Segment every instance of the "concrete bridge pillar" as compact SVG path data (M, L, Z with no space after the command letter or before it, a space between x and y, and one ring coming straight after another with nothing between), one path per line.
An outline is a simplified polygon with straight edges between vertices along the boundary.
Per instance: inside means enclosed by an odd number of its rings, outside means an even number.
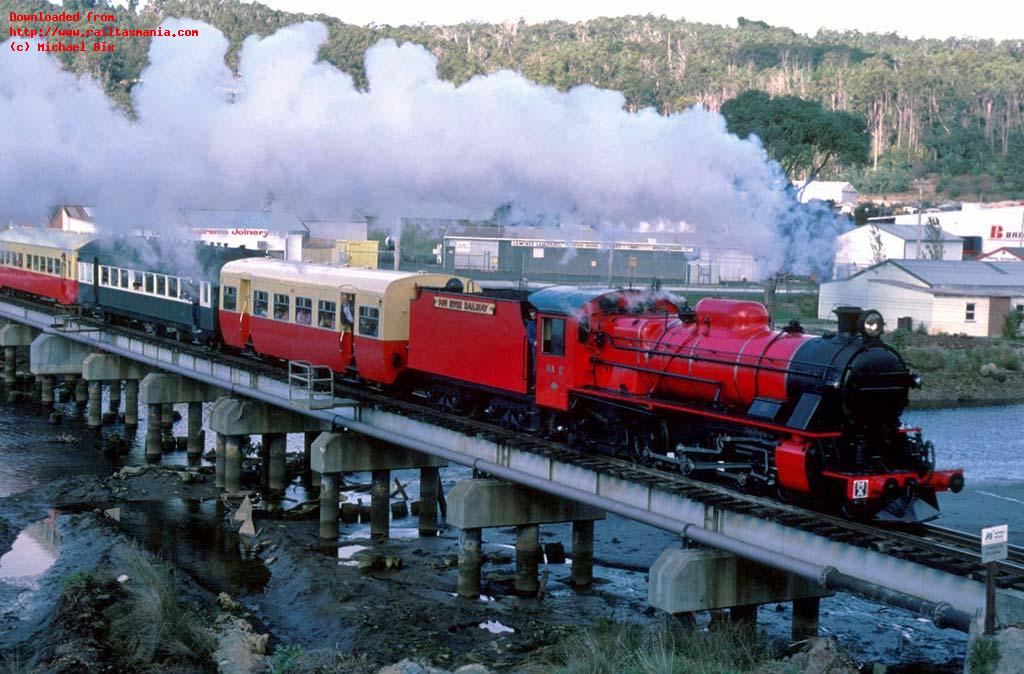
M325 474L321 474L319 501L320 499L319 526L319 538L329 541L338 539L339 511L339 477L336 473Z
M681 549L671 548L664 551L651 568L649 575L649 604L673 614L687 614L697 611L730 609L731 622L755 627L758 605L794 601L792 631L795 638L804 639L817 633L819 598L830 594L814 582L720 551L702 548Z
M147 405L147 425L145 441L145 453L147 461L154 462L159 462L163 452L161 421L161 405L157 403Z
M39 330L26 325L11 323L0 327L0 346L4 347L4 383L8 390L7 394L8 400L14 400L18 395L10 389L17 383L17 347L30 347L34 341L40 334ZM30 351L30 371L32 358Z
M389 534L390 510L390 489L391 471L418 468L437 468L447 466L445 462L430 456L352 432L339 433L323 433L314 441L311 452L311 468L322 475L368 471L372 473L371 496L371 538L375 541L385 540Z
M52 375L40 375L40 381L41 389L40 393L41 399L41 403L46 406L52 406L54 402L55 377Z
M205 444L205 433L202 428L203 403L199 401L188 402L187 435L187 447L188 459L190 464L196 464L200 463L202 454Z
M222 397L215 402L209 416L208 425L210 430L228 437L226 452L228 464L232 459L231 437L247 437L253 435L268 436L263 438L265 450L264 456L267 476L266 486L270 489L270 476L272 463L275 482L283 490L285 483L285 464L286 434L323 430L326 424L318 420L264 403L249 399ZM225 489L232 491L228 478L232 470L230 465L225 468L226 480Z
M419 521L418 529L420 537L434 537L438 534L437 509L440 487L440 479L438 467L425 467L420 469L420 488Z
M516 593L526 596L535 596L539 590L538 579L538 572L541 555L539 536L539 526L535 524L517 525L516 530L515 589Z
M244 436L230 435L225 438L224 479L224 487L225 491L231 493L241 490L241 475L243 455L242 451Z
M16 382L16 371L17 349L13 346L6 346L3 348L4 354L4 385L9 388L13 386Z
M82 378L77 378L75 384L75 389L74 393L76 405L83 407L87 404L88 396L88 382Z
M83 361L94 351L91 347L58 335L38 334L29 344L30 360L29 366L32 374L36 375L39 388L39 399L44 406L51 406L55 400L54 393L55 381L58 376L78 376L82 375Z
M479 550L479 533L464 534L486 528L517 526L515 591L521 594L536 594L538 588L537 573L540 561L539 524L585 521L589 523L592 537L593 520L604 519L604 513L592 507L525 488L511 483L490 479L472 479L458 482L448 497L448 522L463 531L466 550L460 549L459 596L474 597L479 594L480 580L480 562L472 558L474 549ZM469 564L464 572L460 563L464 553ZM590 538L590 564L592 567L592 538ZM585 540L586 527L581 530ZM475 576L463 578L464 573Z
M585 587L590 585L593 579L594 543L594 520L575 520L572 526L572 548L571 553L572 561L571 584L578 587Z
M188 403L187 438L186 443L190 465L199 463L205 442L205 434L202 429L202 403L215 400L224 395L223 389L177 375L154 372L145 375L141 379L141 383L135 382L138 400L147 405L147 448L153 438L154 457L158 455L156 447L162 445L164 435L173 436L174 403ZM126 399L126 405L131 406ZM126 424L128 414L126 410Z
M215 487L219 489L224 489L225 483L225 476L226 464L225 460L226 444L226 438L222 433L217 433L215 437Z
M88 391L87 426L91 429L96 430L100 428L102 424L102 381L89 381L87 385Z
M793 641L801 641L818 636L819 628L820 597L806 597L794 599L792 605L792 618L791 635Z
M171 435L174 421L174 410L173 403L164 403L160 405L160 413L159 415L160 425L162 429L166 434Z
M287 433L272 433L263 435L267 460L268 489L274 493L283 493L287 484L286 462L287 440Z
M110 380L108 387L108 413L115 421L120 411L122 396L122 383L120 379Z
M312 447L314 442L320 433L317 431L310 432L308 431L303 434L304 440L303 469L302 480L307 489L317 489L320 483L319 475L314 473L312 469Z
M90 392L94 385L101 387L103 383L108 383L110 392L108 408L112 414L106 418L116 420L117 411L120 407L121 395L121 380L127 380L125 391L126 408L125 413L125 425L129 431L138 425L137 409L138 380L149 370L138 362L112 354L94 353L82 360L81 369L83 381L87 381ZM103 421L101 402L98 401L96 409ZM90 402L89 415L93 414L92 402ZM147 441L147 459L151 457Z
M125 406L124 419L126 427L133 429L138 426L139 383L138 379L131 378L124 381L124 396Z
M373 470L371 474L371 499L370 536L373 541L381 541L389 538L390 511L390 478L391 472L387 470Z

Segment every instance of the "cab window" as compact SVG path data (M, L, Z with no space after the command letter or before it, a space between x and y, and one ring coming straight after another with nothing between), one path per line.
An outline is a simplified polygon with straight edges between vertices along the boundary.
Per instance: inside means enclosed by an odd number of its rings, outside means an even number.
M565 319L549 318L545 317L542 321L542 353L557 356L563 356L565 351Z

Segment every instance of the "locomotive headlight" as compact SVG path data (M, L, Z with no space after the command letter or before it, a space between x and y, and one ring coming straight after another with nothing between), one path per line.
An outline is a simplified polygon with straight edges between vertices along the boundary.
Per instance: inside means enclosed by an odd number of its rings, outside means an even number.
M884 333L884 321L882 316L877 310L869 310L862 313L859 319L859 327L863 335L869 338L878 338Z

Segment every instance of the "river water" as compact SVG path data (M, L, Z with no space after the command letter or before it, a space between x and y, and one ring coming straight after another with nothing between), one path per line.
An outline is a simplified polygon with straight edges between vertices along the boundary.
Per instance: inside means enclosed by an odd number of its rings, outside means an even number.
M940 467L964 467L967 487L960 495L942 494L943 525L971 532L992 524L1009 523L1012 541L1024 528L1024 405L1001 407L911 411L904 421L923 428L926 437L935 443ZM144 464L143 436L141 429L125 454L118 456L108 453L89 434L73 402L56 406L67 414L60 427L49 424L42 408L28 403L0 404L0 498L67 476L89 474L108 475L122 464ZM147 546L173 560L211 590L240 595L259 591L267 571L239 558L237 541L217 533L221 526L211 504L179 503L135 505L125 519L125 528ZM822 601L821 629L835 636L862 661L943 663L962 658L967 643L964 634L936 629L924 618L841 594ZM624 611L613 618L644 619L639 611L646 599L646 570L666 546L678 545L678 540L666 533L611 516L595 530L596 580L621 595ZM762 607L758 619L770 636L784 639L789 635L789 605ZM23 536L21 547L8 552L0 565L10 568L38 555L43 571L52 561L52 549L36 555L36 537ZM570 550L571 529L568 525L543 528L543 542L560 541ZM512 530L487 532L486 545L509 549L515 540ZM345 547L363 543L365 525L353 525L341 533ZM470 474L467 468L455 467L442 472L445 490ZM417 472L398 472L411 498L418 498ZM307 496L297 483L290 488L289 496L299 502ZM184 453L164 454L164 462L185 463ZM290 437L289 452L301 451L301 436ZM175 425L176 435L185 434L184 420ZM145 428L145 407L141 407L140 429ZM111 426L105 433L121 433L121 426ZM78 441L69 444L62 434L74 436ZM931 671L926 663L920 671Z

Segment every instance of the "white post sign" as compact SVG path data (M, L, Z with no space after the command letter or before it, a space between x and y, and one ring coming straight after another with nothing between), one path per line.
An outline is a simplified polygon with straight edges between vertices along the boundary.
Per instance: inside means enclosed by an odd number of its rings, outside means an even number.
M1000 525L995 527L983 528L981 532L981 541L982 563L989 563L1003 560L1007 558L1008 554L1008 525Z

